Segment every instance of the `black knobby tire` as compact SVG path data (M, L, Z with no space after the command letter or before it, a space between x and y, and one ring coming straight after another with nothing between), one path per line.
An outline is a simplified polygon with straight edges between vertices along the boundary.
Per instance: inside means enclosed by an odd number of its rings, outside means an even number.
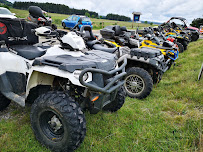
M125 101L126 93L124 87L122 87L118 90L115 100L103 107L103 110L106 111L115 112L119 110L123 105Z
M64 22L63 21L62 25L65 30L66 26Z
M0 95L0 111L2 111L6 109L9 105L11 102L11 100L7 99L1 92Z
M199 38L199 34L192 34L192 41L197 41Z
M188 44L186 40L182 40L178 43L181 43L183 45L184 49L184 50L188 50L187 49Z
M141 99L145 98L151 93L153 86L153 82L152 78L147 71L141 68L137 67L132 67L128 69L127 70L127 74L125 78L125 80L124 87L128 96L132 98L136 98Z
M178 42L175 43L179 46L178 47L179 51L178 49L179 53L180 53L184 52L184 48L182 44Z
M86 122L85 117L78 103L76 102L70 97L68 95L61 92L52 91L38 97L32 106L30 117L31 117L31 124L32 128L37 140L44 145L54 151L72 151L79 147L84 139L86 132Z

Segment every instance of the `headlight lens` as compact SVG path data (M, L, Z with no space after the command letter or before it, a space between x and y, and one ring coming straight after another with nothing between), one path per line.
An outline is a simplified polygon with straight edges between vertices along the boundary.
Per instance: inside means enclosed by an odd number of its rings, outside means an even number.
M74 72L74 77L78 79L79 79L79 78L81 71L77 70ZM89 78L89 74L87 73L86 72L83 76L83 81L85 81Z
M88 73L85 73L83 77L83 81L86 81L89 77Z

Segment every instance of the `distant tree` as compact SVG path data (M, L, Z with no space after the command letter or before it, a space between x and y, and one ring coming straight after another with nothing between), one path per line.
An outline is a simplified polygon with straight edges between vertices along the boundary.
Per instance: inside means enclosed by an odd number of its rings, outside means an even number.
M153 25L153 22L151 22L150 25Z
M199 28L202 24L203 26L203 18L196 18L198 19L194 19L191 24L191 26Z
M10 7L12 7L13 4L10 2L6 0L0 0L0 4L1 3Z
M17 2L15 1L13 5L14 8L27 10L29 6L37 6L46 11L52 13L66 14L73 15L71 14L86 15L84 14L88 13L87 16L89 17L93 15L94 15L95 19L96 18L98 17L98 13L84 9L79 9L69 8L68 6L60 4L49 3L45 3L29 2Z
M123 21L131 21L131 19L132 18L121 15L115 14L109 13L111 14L107 14L106 19L112 20Z
M148 21L146 21L143 23L148 24Z
M10 7L6 5L1 5L0 7L2 7L6 8L10 10Z
M93 18L95 18L95 16L93 15L90 16Z
M90 14L87 12L85 12L85 16L90 17Z

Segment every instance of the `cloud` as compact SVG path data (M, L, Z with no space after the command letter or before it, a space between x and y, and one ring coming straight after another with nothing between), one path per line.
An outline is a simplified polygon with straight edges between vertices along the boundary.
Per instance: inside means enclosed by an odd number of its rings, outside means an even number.
M170 17L175 16L180 16L186 18L190 23L194 18L203 17L203 1L201 0L168 0L124 0L126 1L120 0L104 0L100 1L96 0L57 0L57 3L62 4L64 4L72 8L82 9L86 9L97 12L101 15L106 15L109 13L113 13L121 15L124 15L132 18L132 12L134 11L138 11L142 13L141 20L154 21L162 22L167 21ZM39 2L49 2L56 3L56 1L54 0L33 0L31 1ZM31 0L22 0L25 1L29 1ZM23 1L21 0L15 0L17 1ZM14 0L9 0L13 2Z

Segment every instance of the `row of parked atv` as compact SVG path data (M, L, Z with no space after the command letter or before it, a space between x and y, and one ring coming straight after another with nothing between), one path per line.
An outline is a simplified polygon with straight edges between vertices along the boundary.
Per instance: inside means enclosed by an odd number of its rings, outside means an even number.
M0 36L0 111L4 110L10 104L11 100L24 107L26 102L31 103L32 105L30 117L31 117L31 125L37 140L44 145L54 151L72 151L78 148L83 141L86 133L86 123L83 111L87 110L91 113L95 114L102 110L106 111L115 112L121 108L125 101L126 94L131 97L140 99L145 98L152 92L153 84L160 82L163 73L167 71L178 57L179 52L183 52L190 40L188 31L185 35L176 33L176 36L166 35L167 33L164 27L154 28L145 28L145 30L129 31L125 27L115 26L109 26L101 30L102 39L98 40L94 35L90 26L84 26L78 31L75 30L81 21L69 32L57 30L55 26L37 27L39 26L21 19L5 19L0 19L1 25L5 25L4 32ZM40 8L32 5L29 9L30 16L41 17L46 20ZM43 42L39 42L39 37L45 38ZM180 41L179 37L182 37Z

